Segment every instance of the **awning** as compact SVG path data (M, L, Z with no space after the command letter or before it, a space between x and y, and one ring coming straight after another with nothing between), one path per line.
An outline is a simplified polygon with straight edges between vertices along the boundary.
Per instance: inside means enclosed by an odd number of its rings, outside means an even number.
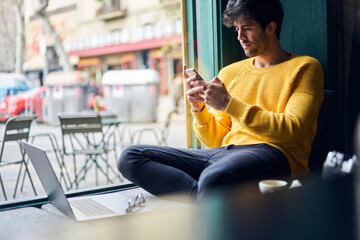
M174 36L148 40L139 41L139 42L128 43L124 43L115 45L99 47L98 48L86 49L67 52L69 53L67 54L82 57L87 57L104 55L125 52L138 51L140 50L158 48L163 46L166 44L180 44L182 41L182 35L174 35Z

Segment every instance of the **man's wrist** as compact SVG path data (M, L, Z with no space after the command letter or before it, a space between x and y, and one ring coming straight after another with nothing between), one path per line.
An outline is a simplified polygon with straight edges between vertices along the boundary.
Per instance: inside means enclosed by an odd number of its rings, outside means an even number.
M204 103L200 109L198 109L192 108L192 112L197 113L202 112L204 110L205 106L205 105Z
M228 99L227 99L226 103L223 108L222 111L225 111L227 107L232 99L233 98L229 95Z

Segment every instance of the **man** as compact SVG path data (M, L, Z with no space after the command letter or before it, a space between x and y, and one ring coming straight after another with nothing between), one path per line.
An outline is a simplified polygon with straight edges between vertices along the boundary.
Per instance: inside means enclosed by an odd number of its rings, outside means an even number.
M273 178L283 178L288 179L299 174L305 174L309 171L307 160L316 130L318 112L322 101L323 73L318 61L310 57L294 55L284 51L279 44L279 39L283 15L281 3L277 0L230 0L223 14L223 23L229 27L234 26L240 43L249 58L232 64L222 69L217 77L206 83L197 76L189 77L184 73L186 80L186 94L192 109L195 132L200 141L210 149L194 150L155 146L133 146L124 150L118 164L118 168L124 176L146 190L156 195L182 191L193 197L202 198L209 190L242 182Z

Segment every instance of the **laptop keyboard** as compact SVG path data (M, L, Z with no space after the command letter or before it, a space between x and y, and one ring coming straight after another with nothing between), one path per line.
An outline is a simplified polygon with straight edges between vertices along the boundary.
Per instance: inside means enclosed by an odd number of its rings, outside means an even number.
M84 198L82 199L76 200L72 200L70 205L82 215L88 217L117 213L112 210L108 208L96 201L90 198Z

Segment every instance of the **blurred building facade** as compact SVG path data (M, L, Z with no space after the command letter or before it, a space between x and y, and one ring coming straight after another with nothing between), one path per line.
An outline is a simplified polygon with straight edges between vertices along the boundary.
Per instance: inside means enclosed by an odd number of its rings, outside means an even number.
M16 37L16 29L12 26L15 26L15 17L10 2L6 1L0 1L0 58L0 72L11 72L14 70L15 60L15 44L14 44Z
M160 92L166 94L174 78L181 70L182 63L181 40L181 23L180 0L64 0L62 1L50 1L47 10L49 19L59 35L75 69L85 71L99 83L104 71L115 69L134 69L149 68L159 70L161 78ZM26 60L27 73L41 74L46 63L49 71L61 70L61 63L55 53L52 40L44 29L41 19L35 15L36 10L39 5L37 1L25 0L25 14Z

